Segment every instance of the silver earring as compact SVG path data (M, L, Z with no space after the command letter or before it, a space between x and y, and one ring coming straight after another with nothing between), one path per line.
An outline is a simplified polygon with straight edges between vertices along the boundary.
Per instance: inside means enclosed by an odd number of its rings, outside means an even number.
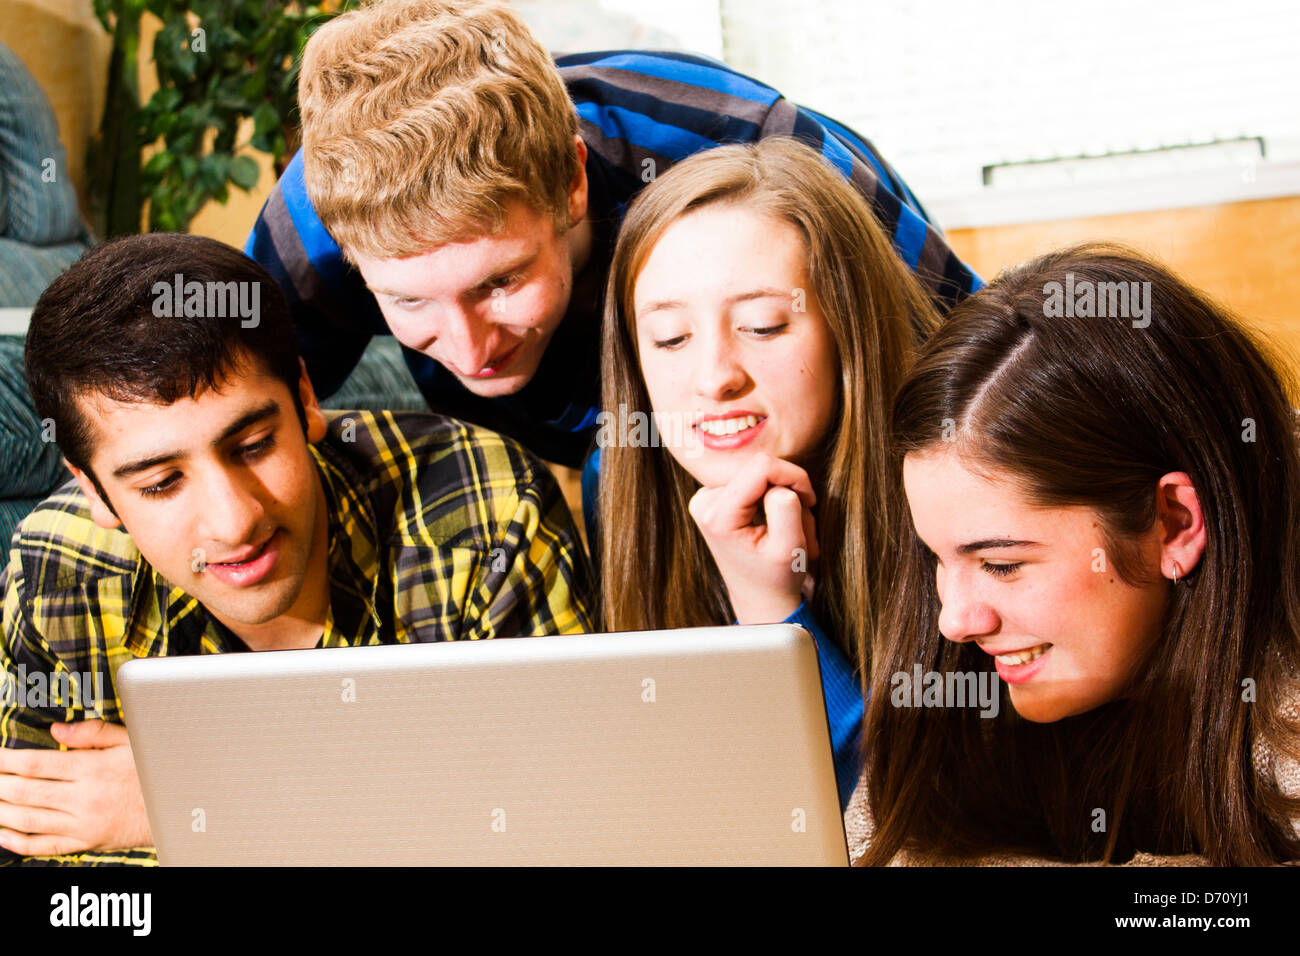
M1179 578L1182 574L1182 570L1178 562L1174 561L1174 570L1173 583L1175 586L1178 584Z

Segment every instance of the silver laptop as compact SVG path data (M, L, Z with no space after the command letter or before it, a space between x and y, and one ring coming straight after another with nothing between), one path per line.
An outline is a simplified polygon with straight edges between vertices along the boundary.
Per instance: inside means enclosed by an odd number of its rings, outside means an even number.
M155 658L127 661L116 678L161 865L847 865L847 853L815 645L807 631L791 625L755 626Z

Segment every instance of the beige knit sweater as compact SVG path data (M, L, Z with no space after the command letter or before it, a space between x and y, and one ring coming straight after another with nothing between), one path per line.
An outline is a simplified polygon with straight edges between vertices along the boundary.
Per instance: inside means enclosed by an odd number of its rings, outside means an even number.
M874 829L867 798L865 782L861 779L845 810L844 821L851 861L856 865L866 851ZM1293 797L1300 796L1300 762L1284 754L1275 753L1260 739L1252 750L1252 759L1257 772L1262 776L1270 774L1276 779L1283 793ZM983 857L973 860L954 861L954 865L1003 866L1056 866L1073 865L1047 858L1009 854ZM1163 856L1138 852L1130 861L1118 865L1127 866L1207 866L1209 861L1197 855ZM1300 692L1290 697L1288 706L1283 709L1283 715L1295 722L1300 712ZM914 865L906 852L901 852L891 861L890 866ZM1293 824L1300 835L1300 818Z

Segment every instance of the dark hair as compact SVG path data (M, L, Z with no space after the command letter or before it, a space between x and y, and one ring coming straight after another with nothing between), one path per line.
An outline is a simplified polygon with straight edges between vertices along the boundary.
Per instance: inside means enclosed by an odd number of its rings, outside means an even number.
M251 358L288 386L301 424L306 425L297 385L300 375L297 341L285 295L264 268L235 249L211 238L177 233L157 233L114 239L91 250L47 287L34 309L26 341L25 373L39 419L52 419L58 447L69 463L87 473L107 503L97 477L88 469L93 431L78 398L95 392L115 401L169 404L217 385ZM256 284L258 303L256 320L247 326L226 300L205 296L203 308L186 309L182 300L158 315L154 304L174 290L177 274L187 283L219 284L223 293L234 284ZM154 291L159 282L168 289Z
M1051 253L1015 268L954 310L925 350L895 399L893 421L895 462L954 438L951 447L973 468L1008 474L1038 506L1087 506L1095 512L1119 575L1134 584L1143 571L1126 543L1154 525L1156 481L1169 471L1189 474L1202 510L1208 540L1199 566L1170 591L1163 631L1125 698L1053 723L1034 724L1008 708L990 721L971 708L895 708L890 704L890 675L914 666L941 672L991 670L991 660L971 643L953 643L940 636L934 560L909 526L872 685L864 732L869 798L876 829L864 862L885 863L901 848L929 857L1019 851L1074 859L1115 859L1133 852L1198 853L1219 864L1260 864L1300 856L1300 841L1291 826L1300 806L1251 766L1259 745L1297 758L1300 729L1282 716L1300 670L1300 459L1286 384L1262 350L1226 311L1156 263L1122 247L1094 243ZM1079 287L1084 283L1149 282L1149 326L1129 314L1067 318L1047 306L1050 283ZM1107 825L1101 834L1091 828L1096 808L1105 809ZM1257 685L1254 703L1242 699L1247 677Z

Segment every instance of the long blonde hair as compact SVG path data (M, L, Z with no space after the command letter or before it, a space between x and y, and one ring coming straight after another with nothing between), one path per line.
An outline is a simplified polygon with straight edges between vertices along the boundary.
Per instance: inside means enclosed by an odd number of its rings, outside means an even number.
M751 144L730 145L701 152L672 167L639 195L626 214L609 273L602 340L602 404L607 412L625 403L628 414L652 412L639 365L633 298L634 284L651 251L668 226L687 213L710 204L736 204L792 224L803 234L812 289L835 340L839 372L836 421L824 442L816 519L821 558L812 610L851 657L866 666L905 513L900 480L887 455L889 405L920 341L938 324L936 309L891 245L864 198L811 148L795 140L773 137ZM686 506L700 484L661 447L623 447L624 443L603 448L599 494L602 593L606 626L612 630L676 628L730 623L734 618L724 584Z

